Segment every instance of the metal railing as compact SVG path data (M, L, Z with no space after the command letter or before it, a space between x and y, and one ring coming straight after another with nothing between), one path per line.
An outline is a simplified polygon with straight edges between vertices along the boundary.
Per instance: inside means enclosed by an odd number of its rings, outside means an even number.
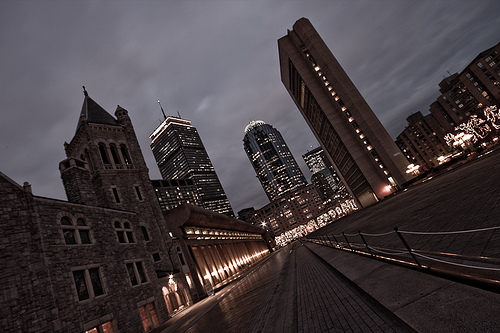
M411 247L410 237L427 237L429 242L429 237L438 236L455 236L491 232L491 234L484 235L484 239L491 241L493 235L498 229L500 233L500 226L491 227L456 231L443 231L427 232L399 230L395 227L390 231L382 233L368 233L359 231L355 233L328 234L316 236L309 235L304 238L312 242L337 249L351 252L377 259L412 267L424 271L461 279L472 284L486 285L488 289L500 290L500 257L493 257L476 254L472 256L451 252L426 250L423 246L419 248ZM412 241L421 245L425 245L426 241L413 238ZM442 239L432 243L434 248ZM498 248L498 244L493 244L492 248ZM449 246L451 241L443 242ZM454 246L460 246L459 241Z

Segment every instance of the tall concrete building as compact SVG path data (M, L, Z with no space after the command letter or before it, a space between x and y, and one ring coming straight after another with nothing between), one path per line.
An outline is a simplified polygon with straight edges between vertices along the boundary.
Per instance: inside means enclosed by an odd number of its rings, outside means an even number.
M191 125L191 121L175 117L165 117L165 119L155 131L150 135L151 143L151 148L161 174L164 179L191 179L198 190L199 198L201 200L203 208L223 214L234 216L232 208L217 175L196 128Z
M350 193L363 208L370 205L399 189L401 185L411 178L406 172L408 162L378 119L307 18L301 18L294 25L292 31L288 31L287 35L278 40L281 76L283 83L330 160Z
M244 149L251 162L267 196L271 201L308 184L301 170L285 142L280 132L272 126L260 120L258 121L252 121L245 127L245 135L243 141Z

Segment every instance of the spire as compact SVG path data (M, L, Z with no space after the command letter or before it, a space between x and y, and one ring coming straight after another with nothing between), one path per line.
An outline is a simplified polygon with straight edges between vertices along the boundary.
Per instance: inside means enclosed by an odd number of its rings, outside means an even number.
M161 111L164 117L164 120L168 119L167 118L163 109L161 105L160 100L158 100L158 103L161 109Z
M109 125L116 126L121 126L118 121L91 98L89 96L84 86L83 85L84 99L83 106L80 114L80 118L77 127L77 131L82 126L83 122L90 123Z

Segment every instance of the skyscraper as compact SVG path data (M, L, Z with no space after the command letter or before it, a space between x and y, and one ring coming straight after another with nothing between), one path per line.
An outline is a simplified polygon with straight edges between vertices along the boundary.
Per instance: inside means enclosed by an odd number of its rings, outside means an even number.
M294 25L292 31L288 31L287 35L278 40L281 76L281 80L324 150L326 155L335 167L337 174L346 186L349 192L362 207L370 205L395 191L411 177L405 172L408 162L378 119L307 18L301 18Z
M326 158L323 150L320 146L316 148L302 155L302 156L312 175L311 180L317 189L322 200L326 200L330 198L334 198L336 194L341 195L345 192L345 188L336 175L332 165Z
M175 117L165 117L165 119L154 132L150 135L151 143L151 148L161 174L164 179L192 179L198 191L203 208L231 216L234 216L231 206L199 135L196 128L191 125L191 121Z
M280 132L272 126L260 120L256 121L252 121L245 127L244 148L257 174L257 177L261 183L270 201L274 200L282 195L295 190L303 186L307 185L307 181L285 142Z

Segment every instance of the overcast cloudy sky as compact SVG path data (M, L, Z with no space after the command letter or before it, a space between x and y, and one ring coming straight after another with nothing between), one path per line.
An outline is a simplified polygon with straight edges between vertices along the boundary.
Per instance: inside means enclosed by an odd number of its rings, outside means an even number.
M367 1L328 0L286 1L226 0L138 1L17 1L1 0L0 5L0 171L19 183L30 182L36 195L66 200L57 164L65 158L63 143L73 138L84 97L81 86L85 85L91 97L112 115L118 104L128 110L131 117L153 179L160 176L149 146L149 136L160 123L161 115L157 102L159 98L167 115L181 114L183 118L190 119L199 132L235 212L247 207L259 208L268 202L242 146L244 129L250 120L262 120L276 127L282 134L309 180L301 155L318 144L280 81L277 39L285 35L297 19L305 16L310 20L394 139L405 128L407 116L416 111L428 112L428 107L438 96L438 83L448 73L460 72L476 55L500 41L500 1L473 0Z

